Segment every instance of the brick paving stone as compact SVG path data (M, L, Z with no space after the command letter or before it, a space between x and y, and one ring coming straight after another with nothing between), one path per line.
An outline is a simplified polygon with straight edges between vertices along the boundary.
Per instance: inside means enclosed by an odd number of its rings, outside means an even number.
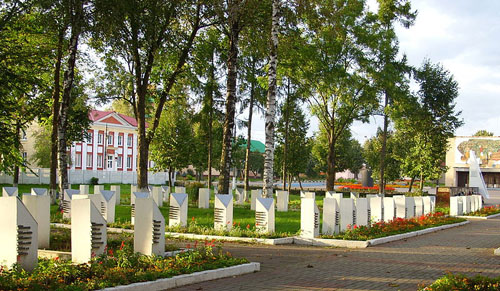
M210 281L182 287L182 290L345 290L416 290L419 284L430 283L447 272L460 273L471 275L480 274L488 276L500 276L500 257L493 255L493 250L500 246L500 218L483 221L472 221L467 225L364 249L326 248L293 245L277 246L255 245L245 245L233 243L224 243L224 249L239 257L247 257L251 262L261 262L261 271L246 275Z

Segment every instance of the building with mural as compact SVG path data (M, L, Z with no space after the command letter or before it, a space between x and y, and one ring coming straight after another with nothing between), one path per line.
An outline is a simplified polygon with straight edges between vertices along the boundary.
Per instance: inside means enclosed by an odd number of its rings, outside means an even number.
M465 186L468 184L469 172L469 160L471 152L473 150L477 158L487 187L492 188L500 187L500 137L474 136L460 136L449 139L449 148L446 155L446 166L449 168L445 175L445 180L446 186Z

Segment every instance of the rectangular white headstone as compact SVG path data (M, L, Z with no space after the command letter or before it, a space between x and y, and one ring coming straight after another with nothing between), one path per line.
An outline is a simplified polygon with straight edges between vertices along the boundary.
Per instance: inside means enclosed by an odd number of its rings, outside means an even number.
M256 198L258 197L262 197L262 189L253 189L255 190L251 190L251 210L255 210L256 206Z
M395 195L393 196L396 208L396 217L399 218L403 218L403 219L407 218L408 209L407 208L407 201L405 196L401 195Z
M187 193L186 191L186 187L179 186L175 186L175 192L173 193Z
M463 196L463 214L469 214L471 211L471 196Z
M152 188L151 195L153 199L158 207L162 207L163 205L162 191L160 186L153 186Z
M473 212L477 211L476 202L475 195L471 195L470 202L471 207L470 211Z
M256 211L255 213L256 229L261 232L268 233L275 233L275 205L274 198L269 198L257 197L256 202Z
M94 185L94 194L100 194L103 189L104 191L104 185ZM83 194L90 194L88 193L80 193Z
M365 198L357 198L356 200L355 198L356 216L356 224L359 226L370 226L371 216L371 211L369 201L370 203L369 199Z
M432 212L431 203L431 198L428 196L424 196L422 197L423 205L423 211L424 215L426 215Z
M29 193L24 193L22 197L23 203L36 221L38 225L38 248L49 248L50 236L50 197L47 195L33 195Z
M396 207L395 202L393 197L385 197L383 198L384 208L384 221L387 222L394 220L396 217Z
M89 185L81 184L83 185L80 185L79 189L81 194L90 194L89 189Z
M233 221L233 195L229 194L215 194L214 213L214 229L225 230L229 231L232 229Z
M340 231L343 232L347 230L350 226L351 228L357 223L356 220L356 210L354 202L354 199L350 198L342 198L340 201Z
M301 198L310 198L315 199L315 192L301 192Z
M131 224L134 225L135 225L135 200L138 198L151 198L149 192L133 192L131 196L132 207L131 208Z
M240 188L236 188L236 193L235 204L238 205L243 205L244 203L244 189Z
M463 215L463 202L462 197L458 196L451 196L450 199L450 215L453 216L459 216Z
M18 196L18 187L3 187L2 195L3 197Z
M374 223L385 220L384 219L384 206L383 197L371 197L373 198L368 198L369 200L371 215L371 222Z
M170 198L169 217L169 227L178 226L185 227L187 224L188 197L188 195L184 193L172 193Z
M481 210L483 208L483 204L482 197L481 195L477 195L477 198L476 198L478 202L477 204L478 206L478 210Z
M102 190L101 193L100 207L100 211L102 215L107 222L107 223L111 223L115 222L115 218L116 194L114 191L106 190Z
M307 238L313 238L319 236L319 227L320 223L319 210L317 206L314 198L301 198L301 236Z
M289 195L288 191L278 190L276 191L277 201L277 209L278 211L287 212L288 210L289 199Z
M63 196L61 201L63 214L63 218L67 219L71 219L71 215L72 199L73 195L77 195L80 194L80 190L65 189L63 192Z
M18 264L25 270L30 271L34 269L38 262L38 226L36 221L29 211L17 196L5 197L0 197L0 232L2 235L0 242L0 264L9 268L14 264Z
M407 209L406 218L409 219L413 217L415 217L416 207L415 200L414 198L416 197L405 197L406 201L406 207Z
M161 186L163 197L163 201L167 203L169 202L170 192L170 187L168 186Z
M100 255L104 253L107 242L107 233L106 222L98 210L90 199L73 199L72 204L71 231L71 245L72 261L76 263L86 263L90 261L93 255Z
M198 206L200 208L206 209L210 208L210 189L208 188L201 188L199 189Z
M131 190L130 192L132 197L132 193L137 192L139 192L136 184L131 184Z
M332 197L325 197L323 200L323 216L322 233L327 235L331 235L335 234L339 232L339 222L340 215L339 210L339 206L336 199Z
M115 201L116 199L115 205L120 205L121 203L121 186L119 185L112 185L110 188L110 190L115 192Z
M436 200L436 196L434 195L430 196L429 196L431 200L431 212L434 212L435 210Z
M136 198L136 212L137 216L134 228L134 252L138 252L145 255L158 255L163 256L165 252L165 220L157 205L152 198Z

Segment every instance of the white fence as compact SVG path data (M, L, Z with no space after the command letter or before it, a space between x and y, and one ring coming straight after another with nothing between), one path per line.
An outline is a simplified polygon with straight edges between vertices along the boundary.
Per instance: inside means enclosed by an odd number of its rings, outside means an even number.
M99 184L137 184L137 172L135 171L126 172L118 171L103 171L81 170L68 170L68 178L70 184L90 184L90 179L94 177L99 178ZM25 172L20 172L19 177L19 184L50 184L50 169L46 168L40 168L38 169L32 169L33 173L29 171ZM148 172L148 184L165 184L168 179L168 172L156 172L158 173ZM0 184L12 184L13 180L13 177L5 174L0 174ZM175 173L174 175L174 182L175 180Z

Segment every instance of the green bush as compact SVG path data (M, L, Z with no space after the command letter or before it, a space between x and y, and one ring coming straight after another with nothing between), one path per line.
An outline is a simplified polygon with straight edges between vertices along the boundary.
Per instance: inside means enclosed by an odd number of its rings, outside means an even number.
M496 290L500 290L500 277L494 278L490 278L483 276L478 275L474 277L469 277L460 274L456 275L448 274L440 278L430 285L421 287L419 290L432 291L442 291L455 290L459 291L478 290L484 291L489 290L493 291Z
M96 177L92 177L90 180L90 184L93 185L98 185L99 181L100 180Z
M184 184L186 185L186 191L188 195L189 201L194 204L197 204L198 201L198 197L199 189L205 187L205 184L200 182L192 182L188 184Z

